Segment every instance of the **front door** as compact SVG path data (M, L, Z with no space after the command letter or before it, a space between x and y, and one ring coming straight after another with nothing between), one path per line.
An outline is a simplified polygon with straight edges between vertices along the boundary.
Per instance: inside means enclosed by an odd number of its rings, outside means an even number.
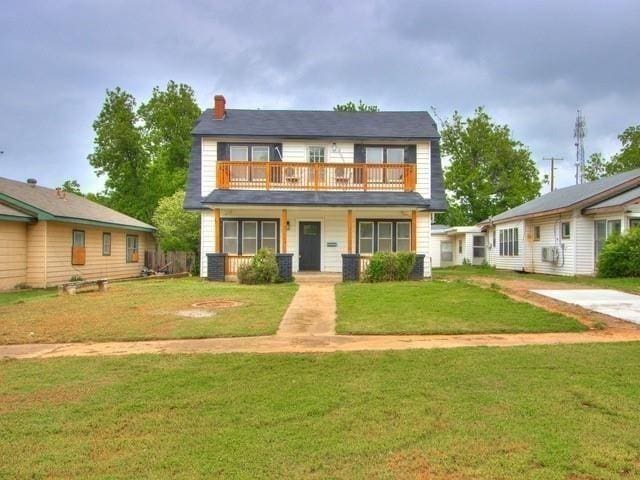
M300 222L299 227L299 271L320 271L321 230L321 226L320 222Z

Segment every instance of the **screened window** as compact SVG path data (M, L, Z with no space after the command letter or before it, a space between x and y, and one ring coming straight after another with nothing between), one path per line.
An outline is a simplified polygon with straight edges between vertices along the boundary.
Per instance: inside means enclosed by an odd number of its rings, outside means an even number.
M237 221L223 221L223 226L222 230L223 238L223 253L237 255L239 251L238 248L239 230L239 226Z
M541 237L541 227L539 226L535 226L534 229L534 241L539 241Z
M396 251L411 251L411 222L396 222Z
M384 149L381 147L366 147L366 163L379 164L383 164L384 154Z
M269 162L269 146L252 146L252 151L251 162ZM266 166L260 166L252 165L251 168L252 179L257 180L264 180L266 177Z
M126 259L127 263L135 263L139 261L138 240L138 236L130 235L126 235Z
M105 256L110 256L111 254L111 233L105 232L104 232L102 236L102 255Z
M377 226L378 230L378 246L377 250L383 252L391 252L393 249L393 224L390 222L378 222Z
M73 233L73 246L76 247L85 247L85 232L81 230L74 230Z
M359 254L373 254L374 228L374 222L359 222Z
M441 262L451 262L453 259L453 250L452 245L450 241L444 241L440 243L440 248Z
M485 258L485 236L473 236L473 258Z
M257 252L258 244L258 225L256 221L242 221L242 255L252 255Z
M271 250L273 252L277 252L277 222L273 221L266 221L261 223L262 235L262 242L261 247Z
M230 160L233 162L248 162L249 158L249 151L247 146L230 146ZM239 165L233 165L231 168L231 175L232 179L239 180L249 180L249 166Z
M500 256L519 256L519 235L518 228L501 229L499 233L500 243Z
M565 239L569 239L571 235L571 226L570 222L564 222L561 224L562 232L562 238Z
M308 146L308 159L310 163L321 163L325 162L325 146Z

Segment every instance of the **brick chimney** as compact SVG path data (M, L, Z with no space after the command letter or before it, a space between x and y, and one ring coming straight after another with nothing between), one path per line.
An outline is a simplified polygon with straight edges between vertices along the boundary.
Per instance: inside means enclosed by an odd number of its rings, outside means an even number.
M222 120L226 113L226 101L224 95L215 95L214 100L214 116L216 120Z

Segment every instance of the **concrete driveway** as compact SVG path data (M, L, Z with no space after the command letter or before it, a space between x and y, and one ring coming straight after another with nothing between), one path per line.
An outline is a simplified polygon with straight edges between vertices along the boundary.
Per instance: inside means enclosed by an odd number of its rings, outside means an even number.
M614 290L602 289L581 289L543 290L530 290L535 293L561 301L572 304L620 319L640 324L640 296Z

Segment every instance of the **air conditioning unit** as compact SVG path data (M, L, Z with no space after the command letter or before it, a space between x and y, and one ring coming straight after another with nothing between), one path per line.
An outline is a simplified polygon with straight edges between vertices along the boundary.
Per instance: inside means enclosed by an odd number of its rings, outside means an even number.
M542 247L542 262L558 263L560 256L560 249L556 245L552 247Z

